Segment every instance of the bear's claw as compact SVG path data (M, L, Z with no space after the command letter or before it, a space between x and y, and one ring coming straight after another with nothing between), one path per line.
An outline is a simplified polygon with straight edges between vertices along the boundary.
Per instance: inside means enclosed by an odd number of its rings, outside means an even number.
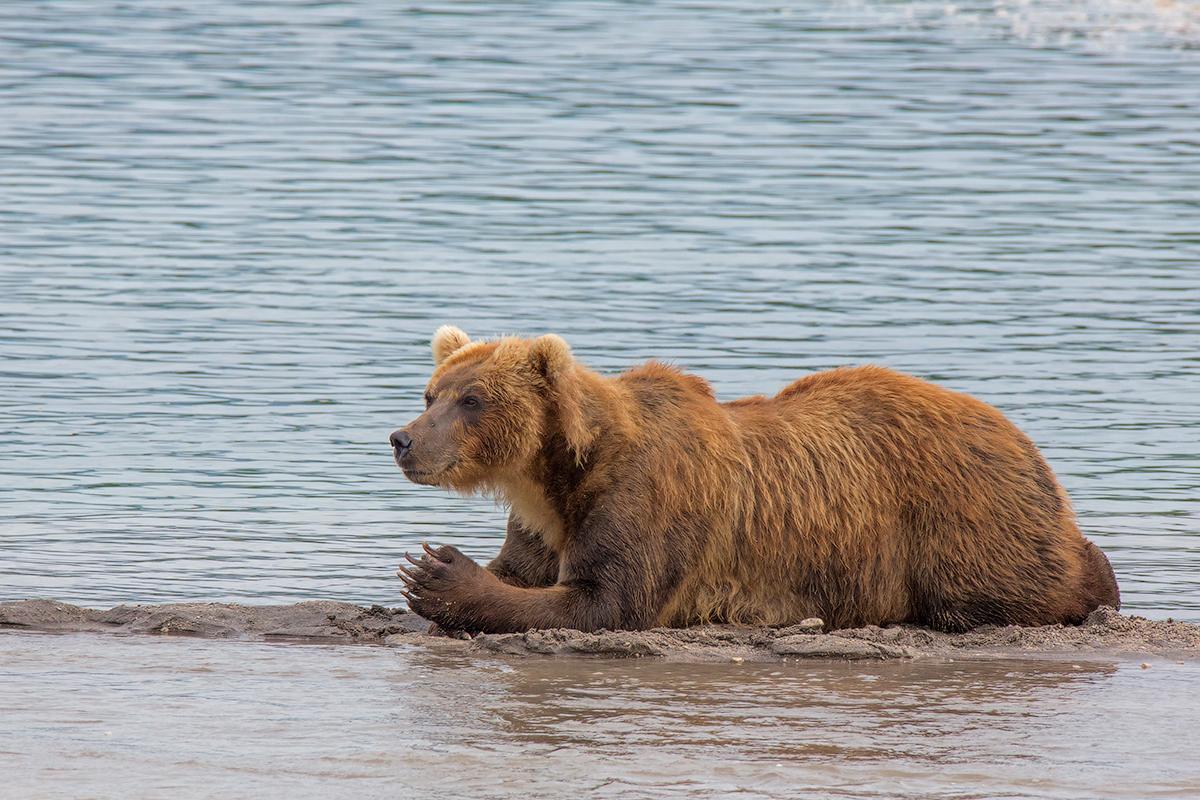
M404 556L411 566L402 564L397 569L396 575L404 582L405 586L401 593L408 602L410 609L445 628L455 627L449 613L452 608L459 611L463 600L470 596L472 580L484 571L472 560L452 546L432 547L426 543L422 543L424 554L415 558L407 552Z

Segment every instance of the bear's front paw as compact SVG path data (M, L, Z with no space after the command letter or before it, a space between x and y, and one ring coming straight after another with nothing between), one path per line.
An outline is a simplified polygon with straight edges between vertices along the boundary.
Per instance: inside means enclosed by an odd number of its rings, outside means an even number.
M446 630L458 630L471 627L471 602L479 591L481 579L489 574L479 565L452 546L443 546L435 549L423 543L424 555L416 559L406 552L405 557L411 564L399 566L397 574L406 584L403 594L411 610Z

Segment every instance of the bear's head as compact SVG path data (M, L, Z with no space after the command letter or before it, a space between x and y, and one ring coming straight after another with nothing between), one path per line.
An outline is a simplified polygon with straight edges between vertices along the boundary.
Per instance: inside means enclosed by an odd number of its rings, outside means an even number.
M581 461L595 436L583 398L584 369L576 363L565 340L553 334L531 339L507 337L498 340L472 342L462 330L445 325L434 334L432 345L435 368L425 390L425 412L390 436L395 461L413 482L465 491L493 488L512 476L525 473L551 437L557 437Z

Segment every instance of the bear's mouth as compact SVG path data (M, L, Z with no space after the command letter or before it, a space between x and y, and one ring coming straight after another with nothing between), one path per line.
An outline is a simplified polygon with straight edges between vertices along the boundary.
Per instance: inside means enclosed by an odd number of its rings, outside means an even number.
M437 485L438 478L447 473L457 465L457 461L435 470L422 470L399 463L399 459L396 459L399 466L407 479L415 483L425 485Z

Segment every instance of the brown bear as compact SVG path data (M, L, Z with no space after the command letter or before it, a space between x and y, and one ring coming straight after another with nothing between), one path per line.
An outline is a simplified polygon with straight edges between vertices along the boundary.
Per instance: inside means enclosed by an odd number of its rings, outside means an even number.
M1099 605L1119 606L1118 588L1108 559L1079 532L1066 494L1032 442L994 408L971 397L877 366L840 368L803 377L776 394L719 403L706 380L654 361L610 378L584 368L558 335L473 342L459 329L439 328L431 343L436 367L425 391L426 412L390 436L396 462L412 482L494 495L512 507L500 555L484 569L453 547L431 548L400 570L410 608L444 628L477 632L515 632L541 628L636 629L720 622L779 626L818 616L831 628L906 622L954 632L985 624L1079 623Z

